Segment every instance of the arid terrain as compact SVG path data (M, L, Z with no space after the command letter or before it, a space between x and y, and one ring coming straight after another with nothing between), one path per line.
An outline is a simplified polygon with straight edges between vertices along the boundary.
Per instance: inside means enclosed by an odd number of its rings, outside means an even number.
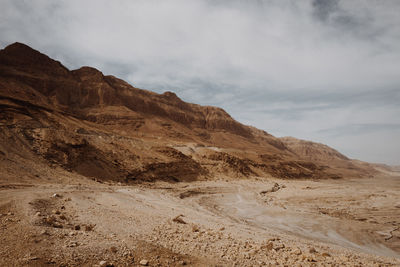
M94 68L86 67L70 71L60 63L23 44L15 43L0 51L0 236L0 266L7 266L315 266L400 266L400 173L397 168L350 159L326 145L289 137L277 138L264 131L237 122L222 109L186 103L171 92L159 94L136 88L113 76L106 76Z
M398 219L400 214L400 186L399 177L382 177L350 180L296 181L279 179L226 181L222 180L172 184L163 182L130 186L111 184L100 184L90 181L65 184L3 184L1 190L1 260L3 266L20 265L30 266L53 265L60 266L95 265L103 261L116 266L140 265L140 261L147 260L150 266L179 266L183 265L206 266L297 266L396 266L400 264L400 223ZM281 188L274 193L272 188Z

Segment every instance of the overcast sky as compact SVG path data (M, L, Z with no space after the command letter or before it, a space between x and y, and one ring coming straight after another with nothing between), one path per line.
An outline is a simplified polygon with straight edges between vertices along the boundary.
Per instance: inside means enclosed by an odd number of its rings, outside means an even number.
M333 147L350 157L367 161L400 164L400 0L195 0L132 0L120 1L98 0L89 1L15 0L0 0L0 42L1 48L15 41L23 42L59 60L71 70L84 65L94 66L106 74L113 74L128 81L134 86L159 92L174 91L185 101L222 107L240 122L261 128L276 136L290 136L324 143Z

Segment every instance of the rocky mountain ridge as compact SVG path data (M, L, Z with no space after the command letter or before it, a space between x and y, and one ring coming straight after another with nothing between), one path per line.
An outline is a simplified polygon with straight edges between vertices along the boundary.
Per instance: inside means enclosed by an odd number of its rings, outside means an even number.
M58 168L100 181L111 180L128 183L159 180L172 181L191 181L199 179L224 179L254 177L305 178L318 179L373 175L376 171L372 166L353 161L324 145L287 138L277 138L261 130L241 124L221 108L185 103L173 91L160 94L136 88L113 76L104 75L97 69L86 67L70 71L59 62L21 43L15 43L0 51L0 154L1 164L18 168L28 177L33 178L38 163L43 170Z

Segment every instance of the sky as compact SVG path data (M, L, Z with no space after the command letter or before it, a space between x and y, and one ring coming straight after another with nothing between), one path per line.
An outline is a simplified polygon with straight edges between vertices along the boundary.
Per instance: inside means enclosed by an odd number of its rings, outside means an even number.
M104 73L120 77L136 87L159 92L172 91L185 101L222 107L238 121L264 130L276 136L291 136L327 144L349 157L366 161L400 165L400 1L396 0L153 0L67 0L0 0L0 44L1 48L16 41L22 42L60 61L71 70L85 65L96 67Z

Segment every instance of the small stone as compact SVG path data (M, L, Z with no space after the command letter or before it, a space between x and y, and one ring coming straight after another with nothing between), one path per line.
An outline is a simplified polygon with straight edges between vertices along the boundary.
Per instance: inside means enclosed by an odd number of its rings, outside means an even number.
M148 260L144 260L144 259L140 261L139 264L143 266L147 266L148 264Z
M52 195L52 198L58 198L62 196L60 195L56 193Z
M275 247L274 248L275 251L279 251L281 249L285 248L285 245L284 244L280 244Z
M272 188L271 187L271 192L275 192L279 190L280 188L279 184L277 183L276 182Z
M269 251L272 250L273 246L273 243L272 242L268 242L265 246L262 247Z
M331 255L329 253L325 252L321 254L323 255L321 256L327 257L331 257Z
M317 253L316 249L313 247L309 249L309 252L312 253Z
M35 216L37 217L41 216L41 213L40 212L36 212Z
M55 222L51 225L55 228L63 228L63 225L57 222Z
M85 231L92 231L94 229L95 225L89 224L90 225L85 225ZM114 235L116 236L115 233Z
M56 264L56 260L54 259L48 259L46 263L48 264L52 264L52 265Z
M298 249L296 249L292 252L296 255L301 255L302 253L302 251L301 250L297 248Z
M176 217L172 219L172 221L180 224L188 224L180 217L184 215L179 215L177 216Z
M46 231L48 230L45 230L41 231L40 235L51 235Z
M317 260L311 256L309 256L308 258L307 256L307 261L312 262L317 262Z
M106 267L107 266L107 262L105 261L100 261L99 266L102 267Z
M74 230L78 230L77 231L81 229L80 225L75 225L74 228Z
M74 241L73 241L69 243L68 247L75 247L79 246L79 243Z

